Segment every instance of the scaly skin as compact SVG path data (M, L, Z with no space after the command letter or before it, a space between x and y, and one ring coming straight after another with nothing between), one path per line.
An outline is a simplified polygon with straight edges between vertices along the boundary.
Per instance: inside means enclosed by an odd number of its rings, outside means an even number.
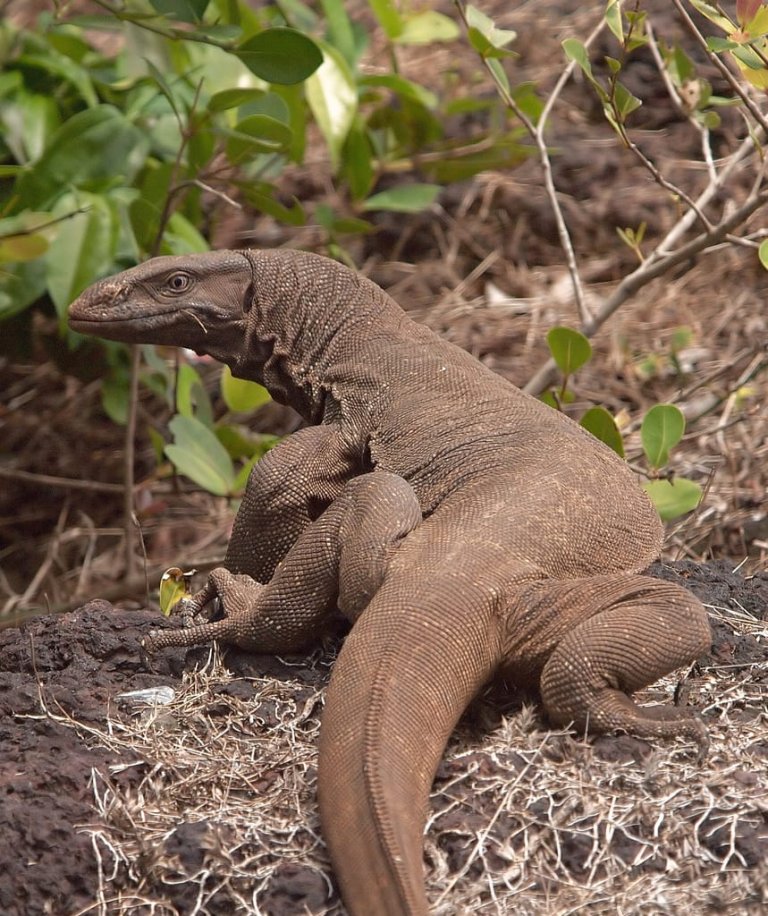
M597 732L621 728L642 737L686 736L706 748L704 725L684 709L635 707L631 693L707 650L711 637L704 607L683 589L637 575L658 554L662 532L658 517L622 460L570 420L519 391L467 354L411 321L377 286L324 257L288 251L224 251L186 257L158 258L92 286L69 309L72 328L116 340L187 346L228 363L235 375L263 382L276 400L293 405L311 425L285 440L255 465L224 561L189 605L199 612L218 594L225 619L151 634L150 646L197 645L215 638L261 652L294 651L316 641L335 605L355 622L331 676L320 744L319 797L323 827L347 909L361 916L423 916L427 911L421 851L428 792L447 739L471 697L492 678L539 687L551 721Z

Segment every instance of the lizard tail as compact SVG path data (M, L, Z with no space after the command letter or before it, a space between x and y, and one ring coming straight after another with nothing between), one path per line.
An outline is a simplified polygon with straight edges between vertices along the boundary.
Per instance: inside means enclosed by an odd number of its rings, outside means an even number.
M458 599L467 608L474 604L460 597L455 583L451 594L429 595L430 608L413 609L413 598L385 596L380 592L355 625L336 662L327 695L320 740L319 797L322 825L344 902L352 916L426 916L428 909L423 880L423 834L430 787L450 733L470 700L495 671L500 657L489 613L456 613Z

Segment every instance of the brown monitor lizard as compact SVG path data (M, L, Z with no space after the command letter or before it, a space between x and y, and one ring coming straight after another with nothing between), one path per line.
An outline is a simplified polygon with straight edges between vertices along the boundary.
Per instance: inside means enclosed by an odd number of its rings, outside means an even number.
M684 736L706 747L706 729L687 709L636 706L630 694L705 652L711 640L704 606L682 588L637 574L657 555L663 534L659 518L625 462L571 420L518 390L467 353L414 322L378 286L323 256L290 251L219 251L200 255L157 258L91 286L69 309L72 329L122 342L182 345L226 362L235 375L264 383L275 399L295 407L309 424L274 448L253 468L224 561L191 603L201 610L219 595L225 619L150 634L152 648L206 643L214 638L259 652L292 652L315 642L337 606L354 622L335 665L327 694L320 741L319 800L323 829L347 909L361 916L420 916L428 911L423 881L422 843L429 789L449 735L471 698L491 679L537 687L550 722L598 733L620 728L642 737Z

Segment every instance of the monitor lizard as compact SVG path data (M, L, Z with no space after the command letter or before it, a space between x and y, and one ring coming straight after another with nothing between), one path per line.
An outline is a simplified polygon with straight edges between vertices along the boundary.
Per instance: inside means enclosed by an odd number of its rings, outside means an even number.
M679 586L638 575L660 551L663 526L627 463L570 419L516 388L466 352L410 319L380 287L333 260L297 251L243 250L156 258L92 285L69 308L70 328L117 341L184 346L227 363L235 376L259 381L280 402L292 405L309 424L275 446L252 470L224 560L190 604L200 611L219 596L225 616L195 626L151 631L149 647L192 646L216 639L258 652L291 652L315 643L336 606L353 622L330 679L321 728L318 787L322 826L347 910L362 916L422 916L429 911L423 881L422 842L430 786L452 729L474 695L493 678L537 688L550 722L596 733L619 729L647 738L687 737L706 749L706 728L686 708L636 706L630 694L703 653L712 642L707 616L701 603Z

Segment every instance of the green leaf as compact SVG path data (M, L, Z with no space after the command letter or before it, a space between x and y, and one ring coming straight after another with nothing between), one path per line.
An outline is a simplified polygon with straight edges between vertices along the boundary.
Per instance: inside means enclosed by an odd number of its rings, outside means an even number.
M353 28L343 0L320 0L328 27L328 40L340 53L350 66L353 66L357 57L357 50Z
M617 110L622 120L642 105L641 100L633 95L624 85L617 81L615 85L614 100Z
M290 127L280 121L265 115L251 115L238 122L232 130L227 132L226 154L228 159L234 164L240 163L244 160L260 152L277 152L286 148L291 143L292 133Z
M748 25L747 32L752 37L764 36L768 31L768 6L761 4L757 9L753 18L746 24Z
M54 211L54 216L62 216L81 208L85 210L70 217L57 234L46 253L45 260L48 289L60 317L63 317L69 304L91 283L109 270L113 263L117 240L118 223L116 213L105 196L81 192L76 195L68 195L60 200Z
M691 5L701 14L720 27L723 31L730 32L733 27L727 17L723 16L714 6L702 0L690 0Z
M341 172L348 184L352 197L356 200L361 200L369 193L374 179L373 154L367 133L357 118L349 132L342 151Z
M500 85L508 92L512 91L511 90L509 79L500 60L492 57L487 57L487 66L494 76L499 85Z
M624 44L624 35L621 14L621 4L616 0L609 0L604 16L606 23L613 34L622 45Z
M161 578L159 589L159 603L161 612L166 616L170 615L175 605L183 598L189 594L189 582L195 570L185 573L179 567L172 567L164 572Z
M209 251L210 247L195 225L179 211L175 211L168 221L167 226L162 238L160 253L164 255L184 255Z
M544 103L537 93L537 86L533 83L521 83L514 88L513 95L514 100L523 112L535 124L537 124L544 108Z
M426 209L433 204L441 190L441 185L421 183L407 184L374 194L363 203L363 210L386 210L407 213L414 213Z
M213 411L210 399L200 376L194 368L188 363L182 363L179 367L176 382L176 409L181 416L195 418L201 423L210 429L213 425Z
M18 163L28 163L40 158L50 138L61 123L61 117L57 106L52 98L35 93L20 90L13 94L13 99L4 99L0 109L0 135Z
M36 260L13 262L0 267L0 321L6 320L23 311L40 297L45 291L45 276Z
M15 191L29 209L43 209L73 186L101 190L120 180L130 181L144 162L148 145L146 134L133 125L115 108L109 105L100 106L79 112L70 118L53 134L40 160L20 176Z
M557 391L551 390L544 392L540 395L539 400L556 410L560 411L564 405L572 404L575 400L575 394L571 391L566 389Z
M268 82L286 85L291 85L307 79L320 67L323 61L323 56L317 44L307 36L293 29L287 28L274 28L265 30L250 38L236 48L234 53L253 73Z
M219 112L235 108L264 96L265 94L263 90L255 88L235 88L231 89L223 90L212 95L208 102L207 109L212 112Z
M20 56L17 61L20 66L37 68L56 78L57 82L66 81L72 84L78 92L88 107L96 107L99 100L93 85L89 71L67 57L59 54L51 53L50 49L46 49L46 54L25 54Z
M272 448L279 443L280 437L269 435L261 435L255 451L247 462L241 467L236 476L234 489L236 493L242 492L246 488L250 474L255 464Z
M178 122L182 123L182 118L174 94L163 73L154 63L151 59L146 58L145 62L149 70L152 77L159 87L161 92L168 102L176 117Z
M209 122L205 123L207 112L200 117L196 114L191 117L187 129L190 134L187 150L187 165L190 173L206 173L213 157L217 152L217 137Z
M291 204L287 206L274 198L275 189L265 183L249 184L241 186L241 190L249 203L259 210L290 226L303 226L306 222L306 215L301 203L294 197Z
M327 143L334 169L340 165L342 148L355 118L358 103L357 88L350 68L340 53L334 47L322 42L323 63L306 82L305 87L307 100L314 117Z
M586 411L580 422L581 426L607 445L622 458L624 457L624 448L621 434L612 415L603 406L594 406Z
M592 354L592 348L588 339L578 331L565 327L554 327L547 333L547 343L553 358L563 374L570 375L588 362Z
M124 371L113 371L110 375L103 379L101 386L101 403L105 413L116 425L125 426L127 422L130 396L130 387L128 374Z
M253 433L248 429L239 425L218 423L215 429L216 436L225 448L230 456L234 461L241 460L249 460L255 455L263 454L265 438L271 443L276 437L264 434Z
M234 490L235 472L233 464L226 450L211 430L198 420L192 417L178 415L168 424L174 438L174 443L165 446L165 453L180 473L185 475L209 492L221 496L230 494Z
M760 262L764 269L768 270L768 238L760 244L758 251L759 258Z
M439 183L449 183L466 179L483 171L512 169L531 156L535 151L532 147L523 145L517 138L524 132L519 131L501 138L491 146L480 151L462 152L460 148L455 147L446 151L444 156L422 164L422 170L425 176Z
M436 42L448 42L453 41L460 36L460 30L457 24L447 16L436 11L426 10L421 12L409 15L405 18L402 32L393 40L398 44L418 45Z
M170 182L174 171L172 162L159 163L154 159L149 159L140 177L139 195L129 206L129 216L133 232L140 248L147 252L152 249L158 232L166 198L170 189Z
M588 78L593 79L591 64L586 47L582 42L574 38L569 38L562 41L562 46L565 53L568 58L576 62Z
M290 148L287 152L287 156L295 163L303 164L306 144L306 131L308 115L303 86L274 86L274 91L286 106L288 114L287 121L292 130L293 138Z
M685 432L685 419L682 413L676 406L669 404L659 404L651 408L644 416L641 427L641 442L647 459L651 467L658 468L665 466L669 459L669 450L679 442Z
M158 12L174 20L191 23L200 23L208 5L209 0L150 0L152 7Z
M698 506L702 496L702 489L699 484L686 478L676 478L672 480L655 480L647 481L643 486L663 521L669 521L694 509Z
M587 78L594 88L601 100L606 101L608 98L608 94L604 88L594 77L587 50L584 44L576 38L570 38L562 41L562 46L567 57L577 63Z
M671 74L677 85L680 86L695 76L696 72L696 68L690 57L677 45L675 45L668 63Z
M716 53L720 53L736 49L739 45L735 42L721 37L709 36L706 41L708 49Z
M326 204L317 204L315 211L315 217L318 223L332 234L365 234L373 230L371 223L364 220L352 217L338 217L333 208Z
M553 409L557 410L559 409L559 405L555 396L553 392L551 390L543 392L539 397L539 400L545 404Z
M236 412L243 412L255 410L271 400L269 392L261 385L252 381L234 377L229 367L225 365L221 374L220 381L221 393L226 404L229 409Z
M481 37L493 48L501 50L518 36L515 31L498 28L491 18L472 5L467 5L466 10L467 24L471 33ZM485 52L475 45L470 33L470 40L475 48L485 56Z

